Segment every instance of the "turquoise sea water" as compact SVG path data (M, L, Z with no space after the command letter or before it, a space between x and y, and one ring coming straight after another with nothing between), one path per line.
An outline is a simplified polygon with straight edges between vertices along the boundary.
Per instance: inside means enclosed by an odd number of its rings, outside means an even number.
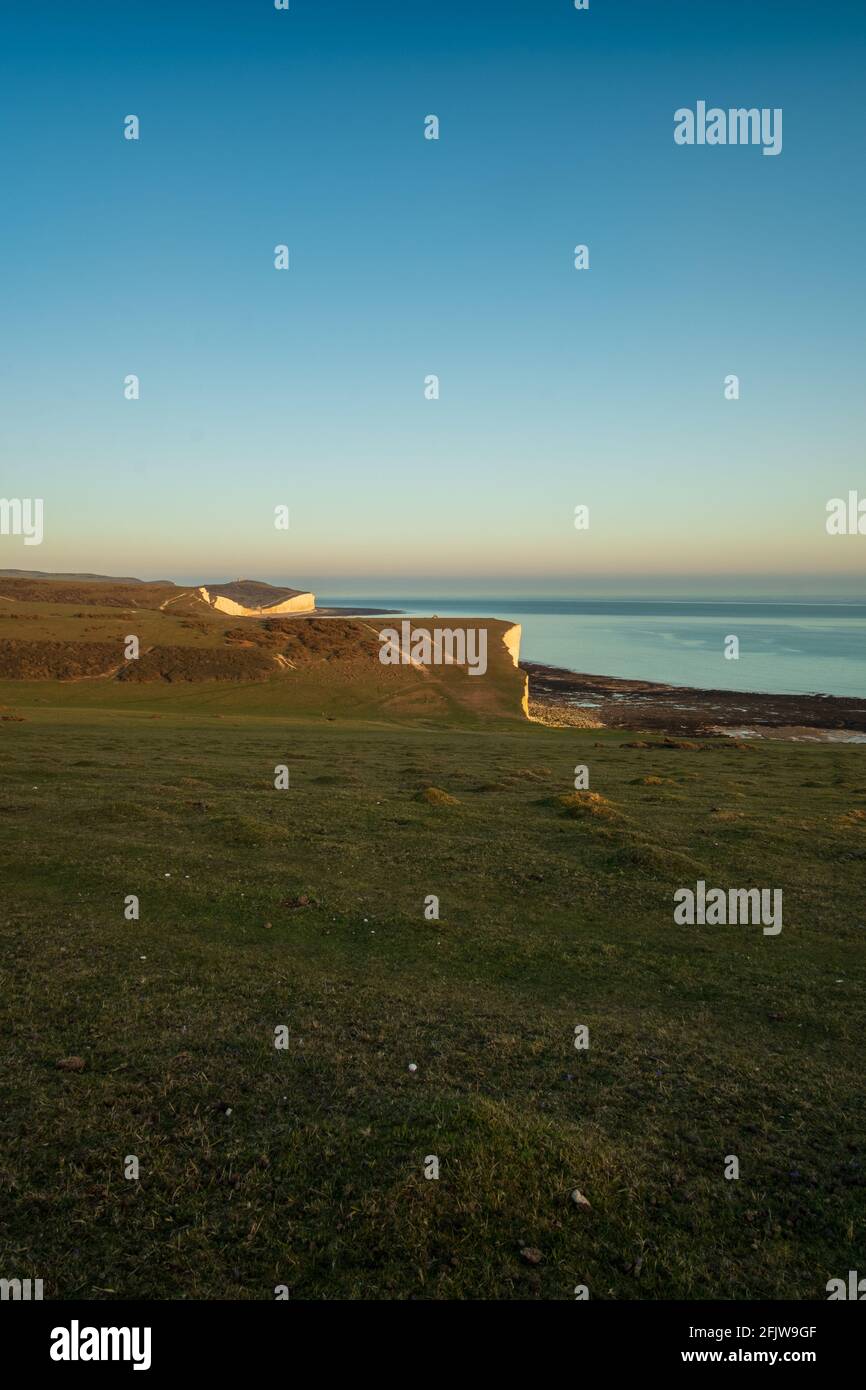
M319 604L402 609L406 614L494 617L522 624L521 658L583 673L655 681L685 686L777 693L819 693L866 697L866 602L824 602L648 600L575 600L551 598L459 598L430 595L342 597L320 594ZM724 657L725 638L732 634L739 638L740 658L732 661Z

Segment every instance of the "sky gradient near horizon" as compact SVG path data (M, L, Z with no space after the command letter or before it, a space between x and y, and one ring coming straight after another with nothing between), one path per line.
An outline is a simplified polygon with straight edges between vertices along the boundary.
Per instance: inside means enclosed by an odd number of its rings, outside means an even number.
M334 591L517 588L530 592L862 593L866 536L827 536L826 501L866 487L862 113L866 7L856 2L595 0L581 13L567 0L353 3L348 0L293 0L285 13L266 0L73 6L50 0L0 16L2 381L0 496L45 498L45 543L0 535L0 567L93 571L190 580L245 575ZM714 105L783 108L783 152L770 158L755 147L677 147L673 111L702 99ZM590 245L590 270L573 269L574 244ZM291 269L273 270L275 244L289 244ZM590 506L590 530L574 531L574 505ZM123 118L140 116L141 140L123 139ZM140 376L141 400L123 399L126 374ZM273 529L275 505L290 506L290 531ZM726 374L740 376L741 399L724 400ZM424 400L424 378L440 376L441 399ZM422 138L428 113L441 120L439 141Z

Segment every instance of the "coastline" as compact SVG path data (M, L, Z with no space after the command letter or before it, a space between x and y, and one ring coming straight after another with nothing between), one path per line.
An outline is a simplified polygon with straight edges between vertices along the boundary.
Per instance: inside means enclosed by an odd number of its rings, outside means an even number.
M534 662L520 662L529 680L529 718L552 727L609 728L708 737L774 738L792 741L866 742L866 699L817 694L770 694L687 687L575 672Z

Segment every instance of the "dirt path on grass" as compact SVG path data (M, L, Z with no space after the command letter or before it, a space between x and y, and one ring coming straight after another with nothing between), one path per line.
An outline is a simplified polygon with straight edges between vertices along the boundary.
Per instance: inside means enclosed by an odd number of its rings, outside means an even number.
M178 601L183 598L194 596L196 591L185 591L185 592L175 596L173 596L165 600L159 605L160 611L164 611L169 605Z

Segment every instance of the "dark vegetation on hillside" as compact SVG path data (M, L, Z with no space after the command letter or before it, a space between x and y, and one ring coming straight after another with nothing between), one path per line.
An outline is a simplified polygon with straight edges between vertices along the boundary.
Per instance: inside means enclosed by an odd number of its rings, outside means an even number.
M107 675L123 661L123 647L121 643L101 642L33 642L6 638L0 644L0 678L20 680L68 680Z
M118 681L133 682L150 682L155 681L178 682L234 681L261 680L274 674L275 664L266 653L253 650L239 650L183 646L160 646L141 654L139 659L125 663L117 676Z
M161 646L142 653L137 660L125 660L123 641L83 643L13 641L0 642L0 678L19 680L48 680L71 681L89 678L112 678L121 682L181 681L186 682L260 680L274 674L274 661L263 652L187 646Z
M31 680L68 680L103 676L126 682L175 681L195 682L261 680L287 668L274 659L283 655L290 666L321 662L353 662L360 659L369 666L377 659L379 646L376 634L349 622L313 619L251 624L224 632L224 647L193 645L155 645L149 650L143 649L138 659L125 660L123 640L104 642L0 640L0 679ZM213 634L213 627L196 621L180 620L181 628Z
M353 659L361 655L377 660L380 645L376 633L361 623L335 619L273 619L261 622L251 621L243 626L227 629L224 639L231 644L263 646L278 652L295 663L319 660Z

